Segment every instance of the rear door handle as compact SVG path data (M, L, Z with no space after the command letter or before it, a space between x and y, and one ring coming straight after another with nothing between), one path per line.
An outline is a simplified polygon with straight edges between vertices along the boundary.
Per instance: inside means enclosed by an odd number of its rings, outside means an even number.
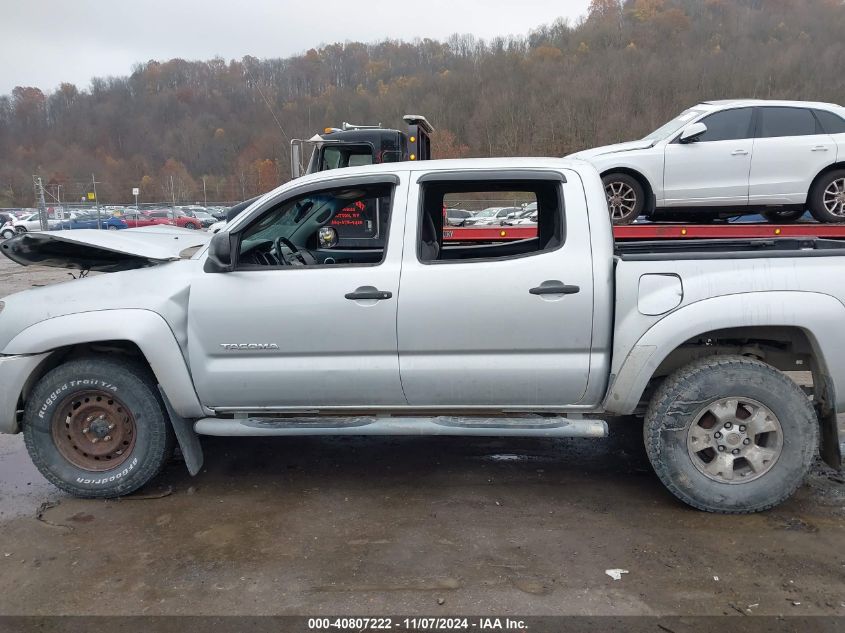
M739 155L748 155L749 152L746 150L739 149L732 152L732 155L736 156Z
M540 286L529 289L529 293L533 295L562 294L574 294L580 292L580 287L576 285L569 285L556 280L544 281Z
M371 287L367 287L365 288L360 288L353 292L347 293L345 294L345 298L349 300L384 300L392 298L392 292L379 290Z
M815 146L810 150L815 152L818 151L828 151L829 148L827 146L823 146L819 145L820 146Z

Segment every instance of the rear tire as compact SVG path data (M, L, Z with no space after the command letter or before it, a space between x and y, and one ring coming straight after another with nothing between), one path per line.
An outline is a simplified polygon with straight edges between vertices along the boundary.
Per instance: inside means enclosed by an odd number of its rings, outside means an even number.
M95 356L65 363L48 372L35 386L25 407L23 430L26 447L36 467L55 486L75 496L90 498L108 498L126 495L144 486L158 474L174 452L175 438L154 379L146 368L132 361Z
M769 223L778 224L793 223L802 217L805 212L803 209L794 209L790 210L767 210L762 212L761 214Z
M845 223L845 170L840 169L828 172L818 179L810 191L808 199L808 206L814 218L820 222L829 223Z
M609 173L602 177L611 220L613 225L623 225L632 224L645 208L645 194L643 186L633 177L624 173Z
M191 222L187 222L184 227L184 228L194 230L198 227L193 223Z
M2 235L3 239L9 239L15 236L16 235L16 231L12 229L7 229L3 230Z
M772 508L787 499L801 484L810 466L818 445L818 420L805 393L783 373L760 361L743 356L715 356L690 363L669 376L653 396L645 419L644 434L647 454L656 473L666 487L680 500L700 510L730 514L750 513Z

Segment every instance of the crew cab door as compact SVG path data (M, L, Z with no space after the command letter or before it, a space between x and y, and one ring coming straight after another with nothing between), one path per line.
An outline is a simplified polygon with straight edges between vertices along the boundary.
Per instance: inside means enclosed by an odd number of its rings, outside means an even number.
M560 406L578 403L586 391L589 370L593 309L593 268L584 195L580 180L566 183L562 173L549 170L480 171L430 172L419 178L419 187L412 187L409 200L397 328L402 386L411 406L491 408L498 406ZM454 228L444 243L442 227L444 206L474 209L495 206L538 205L537 237L516 241L501 240L501 233L507 234L509 227L490 227L490 240L455 242L462 229Z
M822 169L836 161L837 147L832 137L826 133L814 114L809 108L764 106L759 108L759 118L750 175L750 204L799 204L805 202L813 180Z
M707 127L707 131L694 142L682 143L676 139L666 145L664 168L664 205L668 207L703 206L743 206L748 204L749 171L751 167L753 144L752 123L753 108L748 107L719 111L700 119Z
M191 369L201 403L217 409L274 410L399 405L406 404L400 384L397 351L396 320L407 180L391 173L376 176L340 177L331 181L301 186L263 205L265 210L236 227L238 260L233 272L201 274L190 290L188 322L188 345ZM387 210L382 234L375 236L367 249L344 248L342 241L336 246L333 260L320 255L319 230L328 227L336 214L358 201ZM306 258L302 263L286 245L280 245L293 264L280 264L275 253L280 236L290 241Z

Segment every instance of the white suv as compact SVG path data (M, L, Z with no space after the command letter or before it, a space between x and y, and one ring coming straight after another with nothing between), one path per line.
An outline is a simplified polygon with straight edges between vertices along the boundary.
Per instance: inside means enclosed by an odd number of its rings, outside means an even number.
M835 104L789 101L750 100L706 101L687 110L641 140L582 151L569 156L588 161L596 166L603 178L613 224L630 224L642 213L655 217L668 217L697 212L707 217L723 217L760 212L772 222L793 221L801 216L807 207L820 222L845 222L845 108Z

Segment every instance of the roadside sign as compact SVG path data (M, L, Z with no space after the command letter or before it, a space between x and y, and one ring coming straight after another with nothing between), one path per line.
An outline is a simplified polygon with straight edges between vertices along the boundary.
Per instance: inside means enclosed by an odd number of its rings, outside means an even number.
M132 189L132 195L134 196L138 196L140 193L140 189L137 187L136 187Z
M95 193L93 192L88 192L87 194L87 198L90 202L91 201L95 200Z

